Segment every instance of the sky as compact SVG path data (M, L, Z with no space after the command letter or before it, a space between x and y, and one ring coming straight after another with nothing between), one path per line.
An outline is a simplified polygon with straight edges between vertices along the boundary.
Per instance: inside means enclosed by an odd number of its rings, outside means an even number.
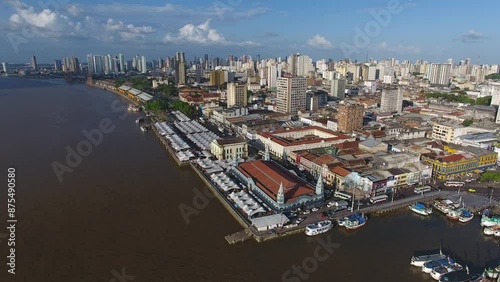
M0 36L5 40L0 45L0 62L19 63L29 62L32 55L36 55L38 63L52 63L53 59L74 56L85 62L87 54L124 54L127 60L136 55L144 55L150 60L173 55L177 52L184 52L187 60L207 54L220 57L249 55L275 58L297 53L308 55L315 60L331 58L337 60L347 58L364 62L367 57L378 60L388 58L413 61L420 59L435 62L445 62L449 57L457 61L470 57L472 63L499 64L500 31L497 27L497 22L500 0L471 1L467 0L443 1L424 0L318 1L280 1L222 0L208 1L198 0L152 1L124 0L118 2L91 0L35 0L31 1L0 0Z

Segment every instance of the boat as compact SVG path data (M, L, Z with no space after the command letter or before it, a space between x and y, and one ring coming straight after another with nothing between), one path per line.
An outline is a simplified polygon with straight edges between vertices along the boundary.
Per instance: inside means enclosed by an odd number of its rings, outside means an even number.
M367 221L367 217L363 214L361 213L357 213L348 217L344 224L344 228L345 226L347 230L353 230L361 227L365 225Z
M328 232L328 231L332 229L334 223L330 220L324 220L322 221L310 224L306 226L305 234L309 236L313 236Z
M485 210L482 215L481 222L481 226L486 227L490 227L500 225L500 217L496 215L491 215L489 211L490 210Z
M484 272L484 276L486 276L486 278L497 279L500 277L500 264L499 266L493 267L487 267Z
M140 117L138 118L137 118L135 122L138 123L142 122L145 120L141 117Z
M435 201L433 205L438 211L439 211L444 214L447 214L450 209L450 205L454 204L453 203L451 200L445 199L447 200Z
M500 229L494 229L494 234L493 232L494 237L500 237Z
M410 210L418 214L426 216L432 214L432 208L426 206L422 203L418 202L409 206Z
M440 279L447 274L457 271L459 271L463 269L463 268L460 264L456 263L454 263L447 266L440 266L433 269L431 273L431 277L436 280L438 281L442 280Z
M469 209L463 208L458 220L463 223L466 223L470 221L474 218L474 215Z
M143 126L140 126L140 129L144 132L148 131L147 130L147 127Z
M448 213L445 215L451 220L459 220L460 217L462 213L462 209L456 208L454 209L450 209Z
M444 282L464 282L477 281L481 281L478 279L481 279L481 274L476 273L472 273L468 270L467 266L465 270L463 269L458 271L454 271L446 274L441 277L439 281Z
M127 110L128 108L128 111L138 112L139 111L139 107L135 106L131 104L129 104Z
M495 231L496 230L492 227L485 227L483 230L483 234L486 235L491 236L489 235L494 235Z
M430 261L443 259L448 257L443 254L441 250L438 251L440 252L427 253L429 254L416 255L412 256L410 263L411 265L415 266L420 267L424 266L425 263Z
M424 264L422 267L422 272L427 273L431 273L434 268L441 266L446 266L455 262L450 258L448 257L440 259L429 261L424 263Z

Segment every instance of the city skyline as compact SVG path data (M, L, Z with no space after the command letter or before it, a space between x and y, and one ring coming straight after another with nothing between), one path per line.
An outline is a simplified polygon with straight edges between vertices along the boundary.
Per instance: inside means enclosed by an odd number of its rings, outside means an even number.
M500 4L490 0L486 6L463 1L454 2L452 7L444 3L433 3L429 1L372 1L368 3L316 3L303 7L294 7L278 2L266 2L218 1L207 3L192 1L151 2L147 5L129 2L125 4L102 4L95 1L65 3L60 1L43 8L37 1L7 1L6 9L1 10L0 28L7 43L0 46L1 61L12 63L26 63L35 54L39 64L50 63L64 55L74 56L82 60L89 54L122 54L129 58L136 54L144 55L148 58L166 57L182 50L188 59L208 53L221 57L246 54L264 57L286 57L293 53L307 54L314 60L331 58L337 60L348 58L362 62L371 57L377 60L392 57L402 60L424 60L443 63L450 57L455 61L470 57L472 63L495 64L498 60L495 50L499 38L487 19L495 16L494 12ZM481 15L472 21L462 19L469 16L464 12L472 10ZM291 27L286 22L301 22ZM310 15L311 20L300 20Z

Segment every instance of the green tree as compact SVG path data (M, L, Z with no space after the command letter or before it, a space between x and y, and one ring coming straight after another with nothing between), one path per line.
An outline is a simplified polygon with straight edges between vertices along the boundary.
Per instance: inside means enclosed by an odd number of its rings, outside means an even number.
M475 102L476 105L485 105L489 106L491 104L492 96L487 96L485 97L477 98Z
M464 120L462 124L463 126L468 127L472 125L473 124L473 120Z
M165 110L168 108L168 104L166 100L165 100L159 99L161 100L156 100L147 102L145 106L147 110Z
M498 73L493 73L495 74L490 74L485 77L487 79L500 79L500 74Z

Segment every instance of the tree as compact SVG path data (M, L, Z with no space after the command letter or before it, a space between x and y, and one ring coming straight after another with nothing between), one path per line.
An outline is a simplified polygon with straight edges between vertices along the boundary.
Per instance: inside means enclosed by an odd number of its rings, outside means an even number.
M471 120L467 119L469 120L464 120L462 124L463 126L468 127L472 125L473 124L473 120Z
M492 181L500 181L500 172L488 171L481 175L481 182Z
M492 96L487 96L485 97L477 98L475 102L476 105L485 105L489 106L491 104Z
M164 110L168 108L168 104L167 101L160 99L161 100L156 100L147 102L145 106L147 110Z
M500 74L498 73L493 73L495 74L490 74L485 77L487 79L500 79Z

